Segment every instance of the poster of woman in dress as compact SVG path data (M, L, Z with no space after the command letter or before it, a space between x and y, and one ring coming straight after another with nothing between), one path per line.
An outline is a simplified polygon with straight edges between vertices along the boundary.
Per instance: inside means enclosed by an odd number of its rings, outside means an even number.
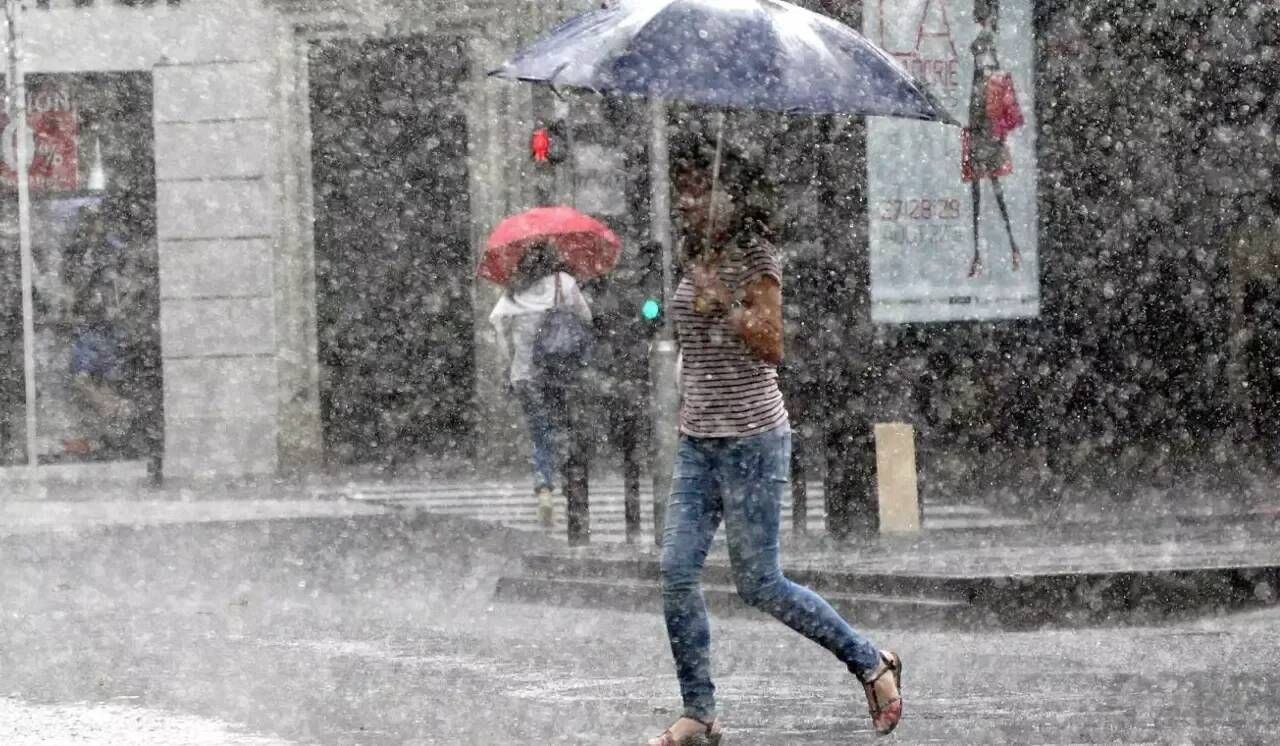
M973 228L973 257L969 272L970 278L978 275L983 269L980 247L980 233L982 221L982 181L989 181L1009 241L1012 270L1019 271L1021 261L1000 179L1013 173L1014 167L1007 139L1011 132L1025 123L1018 105L1011 76L1001 69L998 46L999 0L975 0L974 20L980 28L970 48L973 59L973 81L970 94L968 124L962 134L962 179L970 184Z
M1038 231L1034 9L1032 0L864 0L864 32L937 95L962 126L878 118L867 119L867 187L873 321L887 323L974 321L1036 317L1040 309Z

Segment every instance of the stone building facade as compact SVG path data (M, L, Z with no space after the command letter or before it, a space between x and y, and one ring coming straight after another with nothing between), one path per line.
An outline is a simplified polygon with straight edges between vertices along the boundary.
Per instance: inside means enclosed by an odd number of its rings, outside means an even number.
M311 69L329 46L365 42L433 48L448 43L458 56L446 71L458 77L447 100L434 100L432 91L408 103L423 110L443 108L465 119L460 163L452 163L464 193L443 197L468 203L459 246L473 252L498 218L532 204L536 192L525 163L535 95L527 86L501 84L484 77L516 44L569 10L552 3L397 4L236 0L185 0L165 4L65 3L55 0L26 7L19 16L19 52L29 78L129 70L150 77L154 134L154 229L158 258L160 344L163 362L163 474L176 479L261 475L313 469L326 462L323 392L329 375L317 361L324 356L317 330L316 189L311 115L317 99L309 84ZM473 283L473 257L458 262L457 290L436 303L465 303L465 334L477 335L476 361L458 382L449 370L437 371L440 381L415 381L418 388L447 384L466 388L466 401L492 401L496 390L485 326L473 322L490 303L494 292ZM473 424L493 421L483 414L466 416ZM381 219L358 215L343 215L343 220ZM471 442L454 442L454 449L470 450Z

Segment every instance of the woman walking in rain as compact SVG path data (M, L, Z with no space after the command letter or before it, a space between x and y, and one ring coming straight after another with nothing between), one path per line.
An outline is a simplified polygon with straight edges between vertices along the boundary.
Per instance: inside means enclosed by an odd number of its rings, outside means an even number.
M974 277L982 271L979 236L981 217L981 180L989 179L1009 240L1012 268L1015 272L1020 268L1021 256L1013 235L1009 214L999 178L1013 173L1013 166L1006 138L1010 129L1019 125L1006 121L998 112L995 118L990 100L993 79L1002 74L997 53L998 39L998 0L975 0L974 15L979 31L971 46L974 62L974 74L970 100L968 125L963 135L962 178L971 184L974 250L969 276Z
M549 311L557 306L570 309L585 325L591 324L592 314L573 276L563 270L555 248L545 243L527 247L501 297L490 314L490 322L497 332L500 350L508 365L508 376L512 390L518 398L526 417L532 448L531 458L538 520L544 527L553 524L553 493L558 452L564 443L568 427L569 398L579 381L546 371L535 358L538 336Z
M683 715L647 746L719 745L726 739L717 715L711 671L709 622L700 586L702 568L717 527L724 520L735 583L742 598L833 653L862 684L876 731L887 735L902 717L901 659L858 634L822 597L782 576L779 555L780 501L789 479L791 436L788 415L778 386L776 366L783 360L781 270L769 244L759 198L764 192L762 175L734 151L723 152L719 179L713 179L714 149L692 142L672 144L672 159L676 204L686 237L686 269L672 303L673 318L683 361L679 444L664 528L661 569L665 621L683 701Z

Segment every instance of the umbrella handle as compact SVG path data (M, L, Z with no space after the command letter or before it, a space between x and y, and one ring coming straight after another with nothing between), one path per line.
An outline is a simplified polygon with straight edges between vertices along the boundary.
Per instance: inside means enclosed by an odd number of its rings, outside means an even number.
M706 247L710 248L715 224L717 195L717 191L719 180L719 174L722 157L722 148L725 119L724 110L718 110L716 114L717 125L716 132L716 144L713 161L712 184L710 195L709 211L706 233Z

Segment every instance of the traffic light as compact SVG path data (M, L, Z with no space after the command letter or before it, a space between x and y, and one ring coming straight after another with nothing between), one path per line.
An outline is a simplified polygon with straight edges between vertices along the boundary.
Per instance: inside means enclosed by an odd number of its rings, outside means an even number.
M654 240L641 245L638 252L639 306L637 310L639 320L647 335L651 337L663 328L665 311L663 294L662 245Z
M533 131L530 138L530 155L533 161L553 165L563 162L567 156L567 140L566 123L562 120L556 120L545 126L540 126Z

